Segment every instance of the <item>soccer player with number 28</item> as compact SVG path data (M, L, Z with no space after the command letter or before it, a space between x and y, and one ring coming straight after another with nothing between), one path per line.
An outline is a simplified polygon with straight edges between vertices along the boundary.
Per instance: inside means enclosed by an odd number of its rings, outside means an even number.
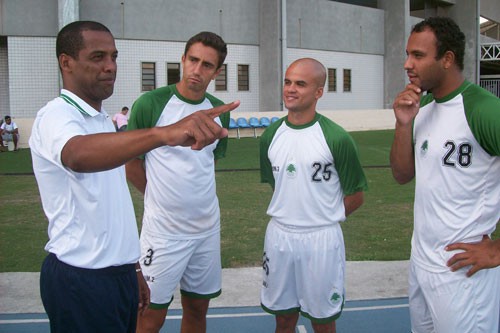
M442 17L432 17L414 26L408 40L405 66L410 82L394 101L394 109L396 120L395 136L391 152L391 166L395 179L402 184L416 178L414 213L414 227L410 265L409 296L412 333L434 332L439 333L489 333L498 331L500 293L500 240L492 240L490 236L495 229L500 217L500 99L465 79L462 74L465 46L465 36L451 19Z

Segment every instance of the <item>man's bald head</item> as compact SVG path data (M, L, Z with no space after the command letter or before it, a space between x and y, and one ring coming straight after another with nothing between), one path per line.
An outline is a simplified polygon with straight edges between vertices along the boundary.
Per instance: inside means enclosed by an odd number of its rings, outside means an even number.
M302 58L296 60L290 64L289 69L293 66L307 67L309 72L313 74L316 84L320 87L324 87L326 82L326 78L327 76L325 67L318 61L312 58Z

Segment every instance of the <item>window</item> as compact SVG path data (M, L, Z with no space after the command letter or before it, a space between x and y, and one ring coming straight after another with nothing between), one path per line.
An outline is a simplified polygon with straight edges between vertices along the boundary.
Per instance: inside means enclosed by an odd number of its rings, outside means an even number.
M344 69L343 72L343 91L346 92L351 92L351 70L349 69Z
M225 64L223 64L220 69L220 71L218 75L215 80L215 90L218 91L227 91L227 65Z
M249 91L249 65L238 65L238 91Z
M167 63L167 85L169 85L177 83L180 81L180 63Z
M153 62L143 62L141 63L142 77L142 91L149 91L154 90L156 86L155 71L155 63Z
M336 69L334 68L328 68L328 91L335 92L337 91L336 71Z

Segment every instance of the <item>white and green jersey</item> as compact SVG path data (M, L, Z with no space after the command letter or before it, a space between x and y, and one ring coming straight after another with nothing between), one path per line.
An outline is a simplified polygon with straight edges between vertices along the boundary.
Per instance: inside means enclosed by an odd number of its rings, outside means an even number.
M215 174L214 160L224 157L227 145L227 137L215 142L199 151L193 150L189 147L178 147L163 146L148 152L145 156L145 165L147 181L144 202L143 231L159 237L182 239L202 237L220 230L220 217L218 200L216 195ZM215 107L224 103L207 93L204 99L197 101L188 100L181 96L173 84L144 94L133 105L128 125L128 130L170 125L197 111ZM229 123L229 113L224 113L215 121L227 129Z
M261 137L260 148L261 181L270 183L274 190L273 197L266 213L282 225L293 227L310 228L328 226L345 220L344 196L366 190L367 182L359 160L355 143L347 132L337 124L320 114L316 114L315 119L310 123L300 126L295 126L288 122L286 117L272 124Z
M416 183L414 213L414 229L412 243L412 260L422 268L436 272L447 270L446 262L454 254L443 250L447 245L457 242L479 242L482 236L493 232L500 217L500 100L496 97L478 86L466 81L455 91L442 99L436 99L430 94L422 97L420 110L415 119L413 133L416 173Z

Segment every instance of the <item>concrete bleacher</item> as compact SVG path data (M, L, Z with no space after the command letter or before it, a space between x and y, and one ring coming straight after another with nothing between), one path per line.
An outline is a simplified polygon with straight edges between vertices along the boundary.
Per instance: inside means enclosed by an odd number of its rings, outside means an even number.
M350 110L318 111L331 119L349 131L381 130L386 129L394 129L395 119L392 109L372 109L370 110ZM20 118L12 117L13 121L18 125L20 135L19 148L28 148L28 142L34 118ZM286 115L286 111L247 112L233 111L230 116L235 119L241 117L248 119L251 117L258 117L256 118L266 117L271 118L275 116L280 118ZM243 129L239 129L240 137L254 137L254 129L252 128L247 128ZM235 128L229 131L229 138L237 138L237 132ZM261 135L265 128L257 128L255 131L257 137Z

